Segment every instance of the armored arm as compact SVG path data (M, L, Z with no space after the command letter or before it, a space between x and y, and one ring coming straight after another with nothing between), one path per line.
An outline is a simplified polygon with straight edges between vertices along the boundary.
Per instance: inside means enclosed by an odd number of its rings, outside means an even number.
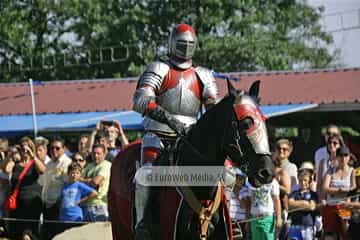
M156 103L156 94L160 89L162 83L165 76L169 70L169 66L167 64L160 62L154 62L149 65L146 69L142 75L139 80L138 85L133 98L133 108L134 110L159 122L167 124L169 127L179 134L184 133L185 128L183 123L173 117L171 114Z
M208 108L212 106L216 103L216 101L218 92L218 88L216 82L216 80L210 70L206 68L200 67L196 67L195 71L200 80L203 87L202 95L203 103L207 109Z
M141 114L145 115L148 110L149 103L155 101L156 97L156 93L160 90L161 85L165 76L169 70L169 66L167 64L160 62L154 62L149 64L144 72L140 78L133 98L133 109Z

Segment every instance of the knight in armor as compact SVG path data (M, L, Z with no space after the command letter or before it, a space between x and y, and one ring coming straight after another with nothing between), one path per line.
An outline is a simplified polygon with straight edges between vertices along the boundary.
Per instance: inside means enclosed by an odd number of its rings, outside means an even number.
M195 123L199 112L203 105L207 109L215 104L217 93L217 87L215 79L209 69L193 65L192 59L197 45L197 39L196 34L193 28L186 24L180 24L173 28L169 37L169 48L168 50L169 60L165 61L157 61L153 62L148 65L138 81L137 88L133 97L133 109L145 116L143 123L145 131L142 146L141 165L150 166L154 164L154 160L158 157L160 150L164 148L168 139L176 139L176 136L185 134L186 128ZM140 230L147 230L148 214L147 213L149 204L154 204L149 202L151 187L136 186L136 204L137 217L136 236Z

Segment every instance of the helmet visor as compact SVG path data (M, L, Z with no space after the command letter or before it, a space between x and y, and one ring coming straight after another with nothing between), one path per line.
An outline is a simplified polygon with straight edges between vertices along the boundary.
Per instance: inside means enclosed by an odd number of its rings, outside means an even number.
M183 59L187 60L192 58L194 54L196 46L196 45L195 41L189 41L181 40L177 40L176 43L176 56L182 59Z

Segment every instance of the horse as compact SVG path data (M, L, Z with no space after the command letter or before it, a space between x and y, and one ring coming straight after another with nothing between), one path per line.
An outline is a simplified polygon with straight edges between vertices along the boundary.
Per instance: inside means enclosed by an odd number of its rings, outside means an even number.
M175 145L173 159L177 166L223 166L225 160L229 158L239 165L246 165L249 182L256 187L271 182L274 175L274 167L270 155L265 119L258 106L258 98L260 81L253 82L248 92L236 90L227 79L228 85L228 95L201 116L195 125L190 129L186 135L180 137ZM156 218L152 231L154 239L174 239L178 240L187 239L231 239L231 225L226 206L226 202L221 184L211 186L196 186L162 187L157 193L157 201L151 210ZM135 142L120 152L113 162L109 193L109 209L114 239L134 239L134 195L131 190L132 186L131 182L135 172L135 162L140 160L140 154L141 142ZM165 151L160 157L169 157L169 151Z

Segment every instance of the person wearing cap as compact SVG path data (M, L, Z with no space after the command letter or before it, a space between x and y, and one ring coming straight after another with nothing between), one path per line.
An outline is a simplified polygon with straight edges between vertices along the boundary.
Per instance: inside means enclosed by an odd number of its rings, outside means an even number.
M246 219L247 219L246 214L246 208L245 204L242 200L247 190L245 184L246 180L246 176L239 168L235 167L233 169L235 173L235 178L236 178L234 187L233 188L230 196L229 205L230 219L231 217L233 228L233 239L235 240L239 239L243 239L244 235L246 235L245 230L245 223L240 222Z
M350 151L346 146L342 146L336 150L336 159L337 163L335 167L329 169L326 174L323 185L323 193L326 194L326 204L322 210L324 230L325 232L336 233L339 238L343 239L347 239L347 226L350 215L350 212L348 211L342 206L349 192L350 192L356 188L355 176L353 168L349 166L350 155Z
M299 172L303 170L306 170L310 172L311 174L310 190L316 192L316 185L315 172L315 168L312 162L308 161L304 161L301 165L299 169ZM292 191L296 190L298 189L298 185L295 189L292 189Z
M356 181L356 189L348 193L349 199L343 205L343 207L349 209L351 212L351 217L349 221L348 236L349 236L351 240L358 239L360 235L360 167L359 167L354 170L354 173Z

